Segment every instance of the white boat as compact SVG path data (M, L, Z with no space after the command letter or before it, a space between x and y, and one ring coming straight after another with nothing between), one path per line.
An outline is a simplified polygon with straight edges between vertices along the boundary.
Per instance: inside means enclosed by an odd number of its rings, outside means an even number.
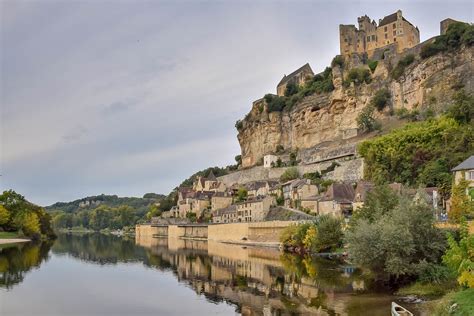
M392 302L391 309L391 315L394 316L413 316L413 313L412 313L405 308L401 306L394 302Z

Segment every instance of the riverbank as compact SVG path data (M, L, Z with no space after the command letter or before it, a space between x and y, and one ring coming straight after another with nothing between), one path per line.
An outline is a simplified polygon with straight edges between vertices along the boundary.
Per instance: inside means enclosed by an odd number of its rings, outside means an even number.
M1 238L0 241L0 245L10 244L15 243L20 243L27 242L31 241L29 239L11 238L7 239Z

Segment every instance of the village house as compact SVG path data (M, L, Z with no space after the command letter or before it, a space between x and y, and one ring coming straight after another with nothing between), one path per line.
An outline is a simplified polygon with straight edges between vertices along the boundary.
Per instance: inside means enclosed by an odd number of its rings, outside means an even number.
M238 222L237 213L237 206L233 205L221 209L215 210L212 213L212 222L215 223L227 223Z
M456 185L463 179L468 182L468 188L466 189L466 193L474 202L474 154L454 168L452 170L454 177L454 181Z
M197 192L201 191L224 192L226 191L226 187L225 184L217 180L215 176L212 171L211 171L207 177L203 177L201 176L196 179L193 184L193 188L192 189Z
M371 182L365 181L359 181L356 186L356 188L354 194L353 206L353 210L357 210L357 209L362 207L363 206L366 199L367 195L368 192L374 189L375 185Z
M345 217L349 216L352 212L352 203L354 199L355 193L354 189L352 185L347 183L333 183L327 190L323 196L318 202L318 208L317 213L321 215L325 214L329 214L338 217Z
M250 222L263 221L268 213L271 206L275 205L275 198L271 196L267 196L263 197L262 196L251 199L235 204L237 211L237 222Z
M264 156L264 168L271 168L275 166L278 160L278 156L270 154L268 154Z
M340 41L340 54L344 56L349 56L354 53L361 54L367 54L370 59L376 50L392 45L395 47L396 52L400 53L407 49L415 46L420 43L420 36L419 29L403 17L402 10L398 11L379 20L378 24L366 15L358 18L358 28L354 25L339 25Z
M310 197L302 198L300 201L300 208L304 210L306 210L313 214L317 214L318 202L320 198L321 197L315 196L308 196Z
M233 199L231 195L229 193L225 192L217 192L212 196L211 201L211 210L214 211L219 209L223 209L229 207L232 203Z
M274 181L270 180L268 181L254 181L246 184L245 187L247 190L247 196L250 198L275 194L273 195L278 195L279 190L278 189L279 185L279 181Z
M310 67L309 63L307 63L301 67L288 75L284 75L280 82L278 83L277 88L277 96L284 96L288 84L304 85L306 81L314 77L314 73Z
M287 207L297 207L300 201L316 195L319 193L318 189L316 185L312 185L309 179L294 179L282 184L282 190L286 208Z

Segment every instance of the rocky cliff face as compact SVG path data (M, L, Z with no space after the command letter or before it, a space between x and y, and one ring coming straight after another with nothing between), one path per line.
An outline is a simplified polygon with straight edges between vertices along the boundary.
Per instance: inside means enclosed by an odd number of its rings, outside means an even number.
M453 94L461 87L470 92L474 91L473 76L473 59L474 47L463 48L455 52L438 54L427 59L420 59L417 47L401 56L393 56L380 61L372 76L372 83L355 86L343 87L343 81L349 70L338 67L333 68L333 83L336 89L329 93L311 95L304 98L289 111L277 112L269 112L264 101L263 105L256 102L249 114L245 117L239 130L238 138L241 148L243 167L255 166L265 154L275 153L281 145L286 152L297 150L299 158L306 164L323 159L331 153L346 148L355 148L354 144L371 135L367 134L362 135L357 129L357 117L364 107L368 105L375 92L385 87L391 94L390 106L381 113L375 114L386 130L398 123L392 113L398 109L417 110L422 111L429 108L438 113L451 103ZM390 76L390 72L402 56L414 53L417 59L406 68L403 75L396 80ZM357 61L351 61L351 66L368 67Z

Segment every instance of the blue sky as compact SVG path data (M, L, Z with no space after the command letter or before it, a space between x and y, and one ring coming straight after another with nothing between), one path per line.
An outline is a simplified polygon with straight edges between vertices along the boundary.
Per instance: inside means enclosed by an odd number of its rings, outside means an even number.
M353 1L41 1L2 0L0 4L0 76L0 189L13 189L23 194L31 201L44 205L103 193L124 196L141 196L147 192L167 193L189 175L208 166L223 166L234 163L234 156L240 153L234 123L249 111L252 101L274 90L282 76L309 62L315 72L322 71L339 51L338 24L355 24L358 16L367 14L375 20L401 9L407 19L419 27L422 41L439 33L439 21L447 17L473 22L474 7L471 1Z

